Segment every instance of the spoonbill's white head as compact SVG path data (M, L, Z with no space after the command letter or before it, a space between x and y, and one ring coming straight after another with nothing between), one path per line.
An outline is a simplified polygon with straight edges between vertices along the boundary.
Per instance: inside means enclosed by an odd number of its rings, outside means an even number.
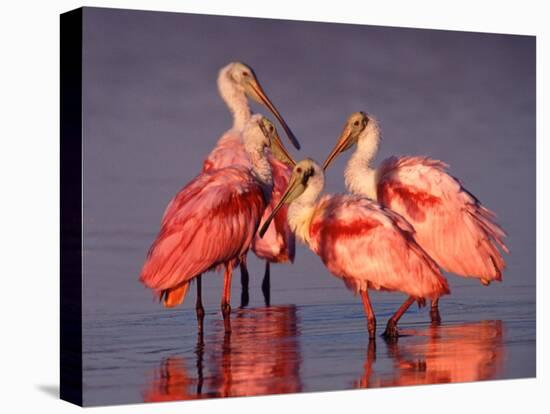
M294 167L286 190L279 202L261 228L259 232L260 237L263 237L268 228L270 223L281 207L285 204L289 204L296 200L300 199L300 201L305 198L306 203L314 202L318 197L324 186L324 171L314 160L307 158L297 163Z
M325 171L338 155L348 150L354 145L359 143L364 144L369 147L372 152L377 152L380 135L380 130L377 120L373 117L368 115L364 112L355 112L349 116L339 137L336 143L323 164L323 168Z
M254 152L263 155L265 148L269 148L272 154L280 161L290 166L294 166L295 162L281 141L275 126L270 120L263 116L255 113L248 122L243 132L243 140L245 147L249 153Z
M277 118L287 135L292 144L298 149L300 149L300 144L277 109L265 93L253 69L247 65L241 62L232 62L221 70L221 75L226 74L226 80L230 83L232 88L247 97L264 106ZM220 87L223 96L223 87Z

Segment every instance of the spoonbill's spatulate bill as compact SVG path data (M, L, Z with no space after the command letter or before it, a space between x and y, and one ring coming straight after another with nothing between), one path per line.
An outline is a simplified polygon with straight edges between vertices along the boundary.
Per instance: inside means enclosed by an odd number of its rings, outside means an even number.
M509 253L504 241L505 233L496 222L494 213L489 210L456 179L446 172L447 165L440 161L422 157L391 157L383 161L377 169L371 165L378 149L380 140L380 129L376 119L359 111L349 117L335 146L324 163L325 170L339 154L357 144L357 148L348 163L345 172L346 187L354 194L366 196L401 215L414 227L414 236L419 245L445 270L464 277L478 278L484 286L493 281L501 281L505 262L498 248ZM434 322L440 322L437 299L432 302L431 316Z
M148 287L153 289L167 307L176 306L183 301L191 280L197 278L197 316L201 330L204 311L202 304L200 279L203 272L225 267L224 285L221 304L227 331L229 330L230 294L232 270L246 254L251 244L272 191L271 167L265 156L266 147L277 148L273 153L285 162L291 162L284 157L285 150L272 123L259 115L253 115L243 129L244 148L251 161L251 169L237 165L203 172L184 187L169 204L162 219L160 232L151 247L139 279Z
M297 237L319 256L332 274L343 280L347 287L361 295L368 320L368 331L371 338L375 336L376 320L368 294L368 289L393 291L405 293L409 297L389 320L384 334L388 337L397 337L397 321L415 300L421 302L426 298L435 299L449 292L447 283L435 263L414 240L412 227L398 215L365 197L350 195L326 195L319 198L324 186L324 172L313 160L306 159L299 162L294 168L287 190L267 221L261 227L259 234L263 235L273 217L284 203L288 203L288 222Z
M250 167L250 160L243 146L242 131L244 125L249 120L252 113L249 104L249 98L265 106L279 120L289 139L296 148L300 147L299 143L281 115L265 93L258 80L254 71L248 66L239 62L233 62L221 69L218 76L218 87L221 96L233 116L233 126L219 140L217 144L204 162L203 171L207 171L234 165L241 165L245 167ZM269 306L269 263L292 263L295 255L295 243L294 236L286 223L285 210L269 229L265 239L255 238L252 248L257 257L266 260L266 270L262 285L266 302ZM272 198L266 210L265 219L279 200L280 196L286 187L293 167L277 160L274 156L268 155L268 161L271 165L274 181ZM248 271L246 265L246 256L241 263L241 269L243 292L241 303L245 307L248 303Z

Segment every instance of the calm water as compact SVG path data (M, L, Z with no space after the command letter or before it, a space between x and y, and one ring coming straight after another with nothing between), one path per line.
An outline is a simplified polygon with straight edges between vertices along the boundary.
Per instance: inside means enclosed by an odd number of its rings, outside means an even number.
M361 304L319 305L283 305L234 310L231 319L232 333L226 335L218 309L208 309L204 335L197 334L194 311L189 309L131 314L85 324L89 339L85 348L85 401L86 405L196 399L408 385L431 384L529 377L535 376L535 321L527 306L511 299L488 306L482 303L465 305L449 298L443 304L444 324L430 327L427 311L414 309L404 317L399 340L390 344L379 337L371 343L367 338ZM389 300L376 305L380 322L385 322L398 304Z
M529 377L535 376L535 41L529 37L197 16L177 14L86 9L84 27L84 380L86 405L330 390ZM138 281L141 265L158 229L160 218L169 199L199 171L204 157L231 122L214 85L218 68L237 58L253 65L265 88L301 141L303 150L293 155L324 160L350 112L364 109L379 117L384 134L379 160L393 154L423 154L446 161L470 191L495 212L509 235L507 242L511 251L503 283L483 288L478 282L449 276L452 294L441 301L442 326L430 327L428 310L413 308L401 319L402 338L394 345L379 339L369 345L361 302L326 271L319 258L299 245L294 266L272 266L272 307L265 308L260 288L264 265L250 256L251 300L248 309L239 309L240 288L237 270L233 286L232 335L224 335L220 312L221 275L208 274L202 279L206 312L204 337L197 337L193 290L181 308L164 310ZM385 323L404 298L398 294L372 294L381 334ZM336 161L327 178L327 192L343 191L345 156Z

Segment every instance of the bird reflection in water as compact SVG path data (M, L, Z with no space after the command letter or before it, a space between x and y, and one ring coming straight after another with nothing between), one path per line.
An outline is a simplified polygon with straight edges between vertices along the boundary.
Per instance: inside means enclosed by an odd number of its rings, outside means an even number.
M388 356L391 360L392 365L389 372L378 371L375 363L377 355L375 341L370 341L367 352L364 375L354 383L356 388L363 388L409 385L467 382L493 379L498 377L504 361L503 328L502 321L481 321L483 322L443 326L432 326L426 329L410 332L402 331L413 335L400 342L387 343Z
M199 332L195 352L195 367L191 368L187 358L172 356L164 359L154 373L147 389L143 394L144 402L151 402L208 398L290 393L300 392L302 388L300 377L300 355L298 343L299 332L297 326L296 309L294 305L252 309L240 309L231 315L231 333L226 333L222 324L215 324L213 333L205 337Z

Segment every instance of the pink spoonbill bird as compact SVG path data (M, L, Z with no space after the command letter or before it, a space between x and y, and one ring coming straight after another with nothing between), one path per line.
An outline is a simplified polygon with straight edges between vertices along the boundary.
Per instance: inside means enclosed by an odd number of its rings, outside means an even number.
M265 93L252 69L248 66L240 62L232 62L220 70L217 83L220 94L232 114L233 120L233 126L220 139L203 164L203 172L235 165L250 167L250 161L244 149L242 133L243 127L250 118L252 113L249 104L249 98L268 108L279 121L291 142L296 148L300 148L298 141L276 108ZM256 256L266 261L264 277L262 287L266 304L270 303L270 263L286 263L293 262L295 254L295 244L294 235L287 226L284 209L278 218L269 229L265 239L255 238L252 249ZM272 209L278 202L281 195L288 183L292 168L272 155L267 155L271 167L273 176L273 192L271 200L264 214L264 219L268 216ZM243 289L241 304L245 307L248 303L248 282L249 278L245 257L241 262L241 281Z
M415 239L418 243L444 270L465 277L478 278L484 286L493 281L501 281L505 263L498 246L505 252L509 252L503 241L505 233L495 221L495 216L455 178L446 172L447 165L440 161L422 157L391 157L383 161L377 169L371 165L378 150L380 139L380 129L376 119L362 112L356 112L349 117L335 146L324 163L324 170L340 154L356 144L357 148L348 162L345 172L346 188L353 194L366 196L402 216L413 226ZM437 297L431 303L431 318L434 323L440 322Z
M326 195L319 198L324 186L324 173L320 166L311 159L306 159L299 162L294 168L286 191L268 219L259 230L260 237L265 231L270 221L283 203L289 203L287 220L296 237L318 255L331 273L344 281L347 287L361 295L368 322L369 338L374 338L376 327L375 314L368 295L368 289L402 292L409 297L388 321L384 336L392 338L398 336L397 322L415 300L422 304L426 298L434 299L449 292L447 283L435 263L414 240L412 227L401 217L365 197L353 195Z
M184 187L169 204L162 219L160 232L150 248L139 279L148 287L153 289L166 307L172 307L182 303L191 281L197 279L197 298L196 309L200 330L204 314L201 295L201 274L221 267L225 268L223 293L221 303L226 329L229 330L230 294L232 271L247 253L271 196L273 183L271 169L264 152L267 146L273 149L273 154L282 158L286 152L272 123L259 115L253 115L243 129L244 148L250 159L250 168L238 165L207 171L200 174Z

